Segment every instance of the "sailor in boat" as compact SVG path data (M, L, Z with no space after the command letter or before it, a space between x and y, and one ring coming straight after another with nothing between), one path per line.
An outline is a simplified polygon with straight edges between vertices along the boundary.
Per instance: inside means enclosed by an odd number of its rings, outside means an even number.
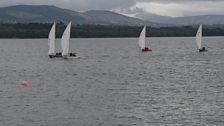
M62 53L60 52L56 52L56 56L62 56Z
M69 56L72 57L76 57L76 53L71 53L73 52L69 53Z
M62 57L66 59L69 58L80 58L78 57L77 57L76 53L72 52L70 53L69 53L66 55L62 55Z
M142 52L144 52L153 51L147 47L146 47L142 49Z
M204 48L206 47L201 47L203 48L199 49L199 52L206 52L209 51Z

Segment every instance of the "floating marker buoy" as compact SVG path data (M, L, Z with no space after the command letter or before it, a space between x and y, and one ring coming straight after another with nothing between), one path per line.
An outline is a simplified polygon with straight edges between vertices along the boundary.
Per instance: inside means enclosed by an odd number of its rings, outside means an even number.
M28 86L28 82L26 81L22 81L21 83L20 81L20 85L24 86Z

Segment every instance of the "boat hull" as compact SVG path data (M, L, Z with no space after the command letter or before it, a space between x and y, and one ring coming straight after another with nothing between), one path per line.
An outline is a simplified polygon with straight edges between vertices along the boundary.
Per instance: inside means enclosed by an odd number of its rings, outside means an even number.
M199 52L206 52L209 51L204 48L206 47L201 48L203 49L199 49Z
M199 50L199 52L208 52L208 50Z
M148 52L153 51L151 49L146 47L147 48L145 48L140 51L144 52Z
M74 56L65 56L62 58L67 59L80 59L82 57Z
M61 58L62 57L62 53L60 52L57 53L53 55L52 53L52 55L48 55L50 59L51 58Z

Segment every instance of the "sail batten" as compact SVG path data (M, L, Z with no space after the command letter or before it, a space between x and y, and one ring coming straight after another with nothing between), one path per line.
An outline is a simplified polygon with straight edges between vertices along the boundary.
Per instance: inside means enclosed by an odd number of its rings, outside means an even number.
M54 23L49 33L48 39L49 43L48 41L49 47L48 55L55 55L55 31L56 23Z

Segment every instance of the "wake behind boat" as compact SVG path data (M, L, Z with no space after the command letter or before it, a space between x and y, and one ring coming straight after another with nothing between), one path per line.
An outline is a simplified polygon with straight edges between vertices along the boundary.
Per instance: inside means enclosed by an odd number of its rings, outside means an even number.
M196 42L199 52L206 52L209 51L204 48L206 47L202 47L202 25L200 25L197 32L196 37Z
M153 51L148 47L146 47L146 27L145 25L140 35L139 40L139 46L142 52L146 52Z
M54 23L49 33L48 42L49 40L48 45L49 43L49 49L48 54L49 58L55 58L62 57L62 56L61 52L55 52L55 31L56 23Z
M81 57L76 56L76 53L69 53L70 43L70 39L71 25L71 21L70 21L65 30L62 37L61 42L62 53L62 57L65 59L78 59Z

